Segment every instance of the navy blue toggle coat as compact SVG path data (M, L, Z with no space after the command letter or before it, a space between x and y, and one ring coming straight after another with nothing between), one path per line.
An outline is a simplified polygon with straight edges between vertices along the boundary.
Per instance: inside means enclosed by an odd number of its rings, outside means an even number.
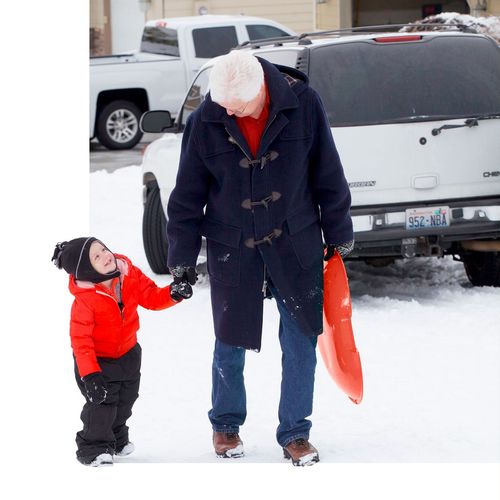
M266 276L270 277L285 305L301 326L304 334L310 336L322 333L323 282L322 277L323 236L326 244L344 243L353 239L352 221L349 213L351 197L325 112L318 94L308 85L308 78L298 70L272 64L260 58L270 98L269 118L254 159L233 115L229 116L224 108L211 100L210 95L188 119L184 133L176 185L169 198L167 231L169 245L168 266L194 266L201 246L201 235L207 239L207 255L215 333L218 339L228 344L258 351L261 346L264 289Z

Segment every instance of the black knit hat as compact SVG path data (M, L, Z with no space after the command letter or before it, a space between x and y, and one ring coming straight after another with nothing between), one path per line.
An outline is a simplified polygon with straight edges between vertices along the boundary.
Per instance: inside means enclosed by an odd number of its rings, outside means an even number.
M99 283L119 276L121 272L117 269L107 274L102 274L95 270L91 263L89 255L90 247L93 242L97 241L107 248L101 241L94 237L82 237L56 244L52 260L57 267L64 270L75 277L75 279L83 281L89 281L95 283Z

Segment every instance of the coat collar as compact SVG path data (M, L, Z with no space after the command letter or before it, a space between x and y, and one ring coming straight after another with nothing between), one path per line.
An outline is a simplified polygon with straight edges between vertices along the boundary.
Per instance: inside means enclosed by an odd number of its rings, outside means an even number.
M263 68L268 92L270 98L269 119L261 139L256 158L260 158L277 135L288 123L288 119L282 111L299 107L299 101L297 97L307 86L308 82L307 76L295 69L272 64L263 59L258 58ZM224 108L211 100L210 93L201 106L201 121L221 123L225 128L231 140L235 140L248 159L253 157L234 116L229 116ZM294 82L293 86L286 80L285 75L292 78Z
M291 68L272 64L266 60L258 57L259 61L262 65L270 98L270 107L269 112L270 116L276 115L283 110L288 109L297 108L299 104L296 94L301 92L309 82L307 76L300 72ZM221 106L213 101L209 93L204 101L201 113L201 120L207 122L221 122L227 125L235 121L234 117L227 115L226 110ZM297 90L293 90L283 75L284 72L288 74L302 83Z

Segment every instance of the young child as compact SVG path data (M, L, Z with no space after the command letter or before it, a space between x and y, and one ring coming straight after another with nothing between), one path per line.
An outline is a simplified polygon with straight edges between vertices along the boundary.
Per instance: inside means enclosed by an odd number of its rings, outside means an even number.
M132 413L132 407L137 398L140 380L141 348L137 341L137 332L139 328L138 305L154 310L166 309L192 296L191 285L197 280L194 276L188 280L177 277L171 285L161 288L145 275L125 256L113 253L99 240L93 237L84 237L57 244L52 259L57 267L70 273L69 290L75 297L71 311L70 334L75 363L75 375L78 386L86 400L81 415L84 427L76 434L77 458L82 464L93 466L113 464L113 455L123 456L134 452L134 445L130 442L126 422Z

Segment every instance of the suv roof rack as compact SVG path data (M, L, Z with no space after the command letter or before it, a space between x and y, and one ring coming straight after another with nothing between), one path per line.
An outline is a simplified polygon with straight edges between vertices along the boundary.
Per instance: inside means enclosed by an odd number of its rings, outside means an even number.
M381 25L365 26L303 33L299 35L293 35L271 38L246 41L238 45L235 49L248 48L259 48L263 46L281 46L285 43L296 42L303 45L307 45L312 43L310 38L330 36L333 35L340 36L358 33L364 34L377 33L381 31L389 31L409 27L414 28L414 31L427 31L427 28L443 28L447 29L452 28L458 31L476 33L478 32L472 27L462 24L432 23L424 23L420 24L410 23L406 24L397 24ZM440 31L435 29L429 31Z
M397 24L377 25L346 28L316 32L301 33L298 38L303 38L313 36L321 36L335 34L368 33L376 33L380 31L387 31L409 27L415 28L419 31L426 31L427 27L454 28L460 31L467 31L470 27L466 25L462 24L432 23L424 23L420 24L412 23L408 23L404 24Z
M269 45L280 46L287 42L295 42L299 40L299 35L286 35L288 36L274 37L275 38L258 39L250 41L250 40L243 42L235 47L235 49L247 48L248 47L254 48L258 48L264 45Z

